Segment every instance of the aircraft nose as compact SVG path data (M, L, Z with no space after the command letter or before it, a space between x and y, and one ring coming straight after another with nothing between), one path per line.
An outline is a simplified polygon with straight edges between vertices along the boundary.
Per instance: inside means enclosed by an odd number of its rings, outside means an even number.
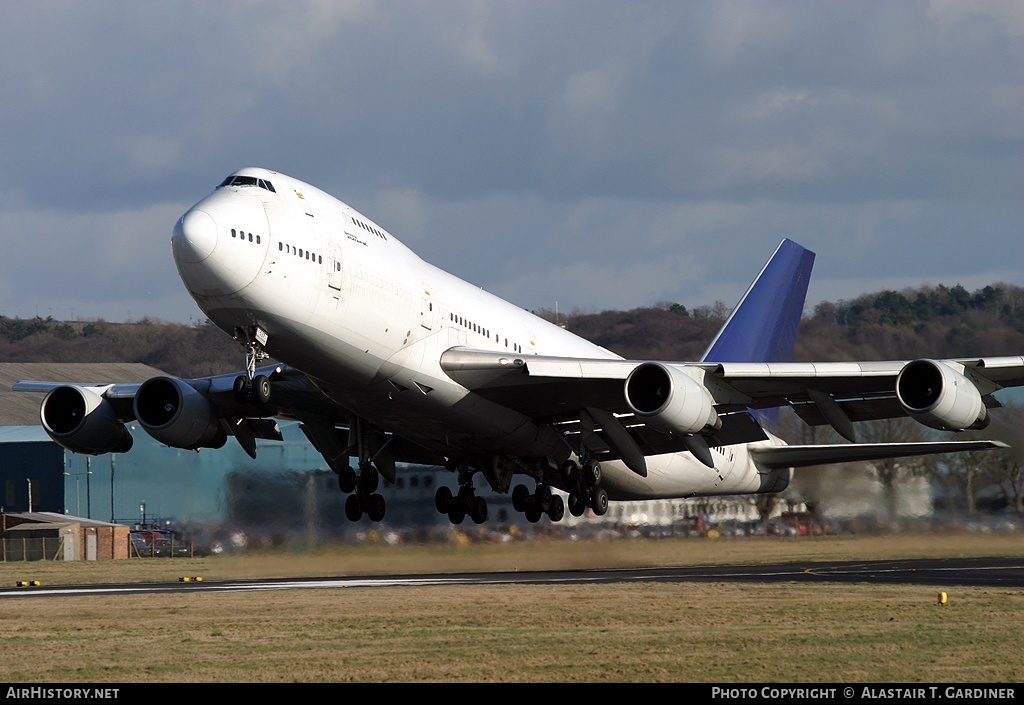
M209 257L217 244L218 228L212 216L202 210L192 209L183 216L177 223L172 237L180 259L185 262L198 263Z

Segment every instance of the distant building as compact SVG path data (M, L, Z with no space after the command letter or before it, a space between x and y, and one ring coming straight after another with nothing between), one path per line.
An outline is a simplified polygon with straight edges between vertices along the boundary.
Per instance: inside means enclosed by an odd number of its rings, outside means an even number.
M99 560L128 558L130 554L130 527L50 512L25 512L0 515L0 561L7 562L31 560Z

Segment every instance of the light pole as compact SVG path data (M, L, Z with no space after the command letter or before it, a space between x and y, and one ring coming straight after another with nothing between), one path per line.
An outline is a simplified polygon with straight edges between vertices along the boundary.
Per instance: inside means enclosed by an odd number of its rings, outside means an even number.
M111 524L115 523L114 495L115 479L115 458L114 454L110 454L110 464L111 468L110 483Z
M90 478L92 473L91 468L91 456L87 456L87 469L86 473L87 495L87 518L91 519L91 501Z
M91 470L87 470L86 472L70 473L68 472L62 473L66 476L70 476L75 477L76 485L76 516L80 516L80 477L84 475L87 479L87 507L89 502L88 498L89 490L89 475L92 475Z

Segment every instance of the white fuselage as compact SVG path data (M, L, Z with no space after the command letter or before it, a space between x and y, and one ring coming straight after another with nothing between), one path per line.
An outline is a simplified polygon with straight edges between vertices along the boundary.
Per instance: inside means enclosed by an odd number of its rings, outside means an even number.
M172 243L175 262L189 292L213 322L228 333L256 325L268 334L265 349L271 356L305 373L324 393L350 413L447 456L468 453L504 454L520 457L565 457L568 447L552 428L537 424L524 415L481 398L453 381L439 366L442 352L456 346L526 355L614 358L612 353L423 261L385 229L325 192L282 174L262 169L243 169L234 175L238 185L222 185L186 213L175 227ZM710 469L686 453L649 457L647 478L640 477L618 462L602 463L603 481L611 499L639 499L756 492L763 484L743 445L713 451L715 467Z

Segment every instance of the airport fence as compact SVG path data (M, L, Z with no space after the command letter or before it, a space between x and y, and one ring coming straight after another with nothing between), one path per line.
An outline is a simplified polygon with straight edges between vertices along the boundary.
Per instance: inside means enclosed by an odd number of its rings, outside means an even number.
M62 558L63 546L63 539L59 537L39 537L35 538L19 537L0 539L0 561L7 562L50 560L58 560Z

